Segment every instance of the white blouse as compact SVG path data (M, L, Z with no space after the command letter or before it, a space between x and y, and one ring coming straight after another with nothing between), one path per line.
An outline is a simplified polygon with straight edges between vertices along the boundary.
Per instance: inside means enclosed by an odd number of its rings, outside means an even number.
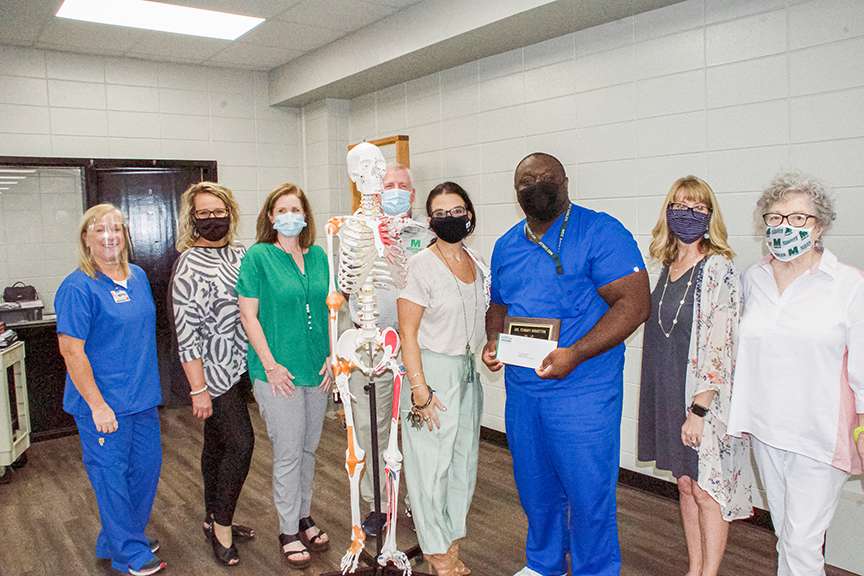
M466 342L472 351L476 351L485 338L485 313L488 306L488 269L472 254L477 272L475 282L467 284L458 279L431 249L427 248L409 260L406 287L398 296L425 308L418 331L418 343L421 348L456 357L466 353Z
M862 464L853 441L852 432L857 425L857 413L864 413L864 275L856 269L838 262L836 256L826 249L818 263L790 284L780 296L774 277L770 254L748 269L742 277L743 306L738 353L728 428L730 436L746 432L772 447L800 454L852 474L862 472Z

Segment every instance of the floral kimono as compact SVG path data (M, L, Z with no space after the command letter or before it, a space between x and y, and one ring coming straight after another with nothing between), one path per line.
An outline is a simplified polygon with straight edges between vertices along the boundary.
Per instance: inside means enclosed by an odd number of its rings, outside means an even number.
M686 384L685 409L689 408L695 395L710 390L715 391L705 422L701 444L699 448L698 484L720 504L722 517L728 521L752 516L751 489L749 439L727 436L727 427L738 339L739 313L741 308L739 276L731 261L720 255L713 255L708 258L697 281Z

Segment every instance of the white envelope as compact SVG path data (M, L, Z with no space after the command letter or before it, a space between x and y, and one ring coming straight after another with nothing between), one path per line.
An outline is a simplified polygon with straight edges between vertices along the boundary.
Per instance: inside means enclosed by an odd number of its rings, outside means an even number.
M543 359L553 350L557 348L558 342L547 340L507 334L499 334L496 358L500 360L505 364L519 366L536 369L540 368Z

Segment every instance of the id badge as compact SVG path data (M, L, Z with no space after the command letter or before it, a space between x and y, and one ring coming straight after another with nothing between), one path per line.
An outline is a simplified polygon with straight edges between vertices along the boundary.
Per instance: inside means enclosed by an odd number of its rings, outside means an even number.
M119 303L131 301L126 291L119 288L110 292L114 299L115 303Z

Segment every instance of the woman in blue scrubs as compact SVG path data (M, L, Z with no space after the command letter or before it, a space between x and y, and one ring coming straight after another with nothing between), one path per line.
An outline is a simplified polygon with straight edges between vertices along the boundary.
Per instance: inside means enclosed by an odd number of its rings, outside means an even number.
M96 556L111 560L112 569L136 575L149 575L160 571L166 564L153 554L157 545L144 535L154 500L162 463L160 430L157 408L161 400L155 341L155 307L146 275L142 269L129 263L129 235L123 215L111 204L100 204L89 209L82 217L78 238L79 268L64 280L55 297L59 346L67 367L64 410L74 416L80 434L84 463L97 499L102 528L96 543Z

